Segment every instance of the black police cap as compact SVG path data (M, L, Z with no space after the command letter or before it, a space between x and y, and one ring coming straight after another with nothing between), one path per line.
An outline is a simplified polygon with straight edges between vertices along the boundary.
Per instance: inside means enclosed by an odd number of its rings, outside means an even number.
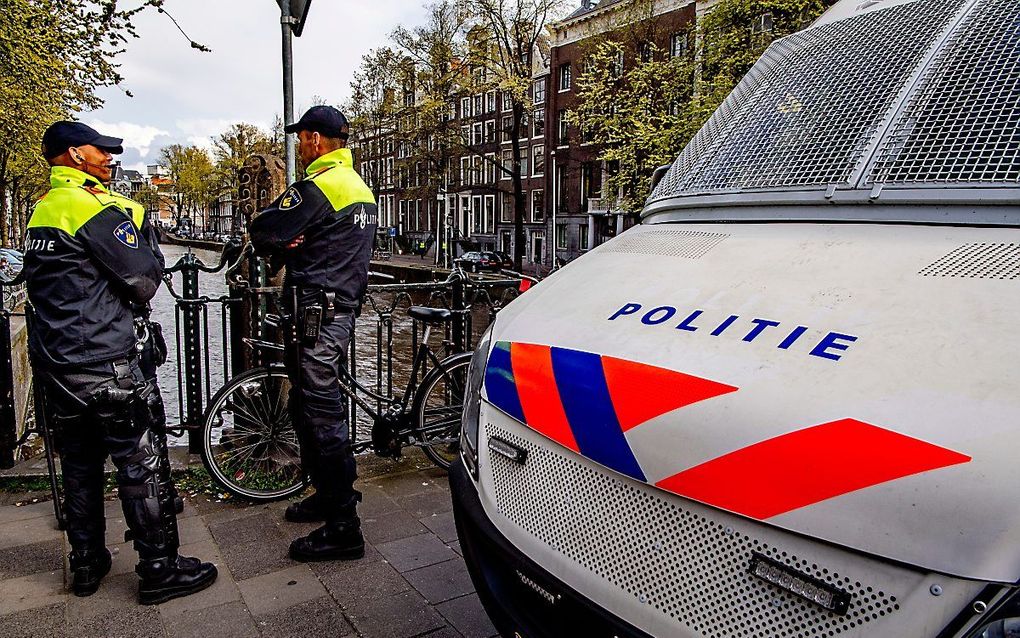
M298 121L285 127L285 133L294 133L301 131L317 132L328 137L347 139L349 135L349 124L347 118L337 109L331 106L322 105L309 108Z
M58 121L48 127L42 138L43 154L46 159L52 159L66 152L68 148L86 145L91 145L114 154L123 153L122 138L102 135L85 123L69 121Z

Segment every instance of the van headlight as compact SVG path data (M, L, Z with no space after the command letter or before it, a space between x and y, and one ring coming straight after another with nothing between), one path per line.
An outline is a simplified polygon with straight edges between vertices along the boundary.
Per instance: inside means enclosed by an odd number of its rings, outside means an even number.
M1020 638L1020 590L1015 589L999 604L987 611L989 617L982 620L974 630L967 634L967 638ZM981 611L980 607L987 604L977 599L972 605L972 613Z
M462 418L461 437L461 455L466 466L473 478L477 479L479 426L481 402L481 391L484 379L485 370L491 343L491 325L479 339L468 369L468 378Z

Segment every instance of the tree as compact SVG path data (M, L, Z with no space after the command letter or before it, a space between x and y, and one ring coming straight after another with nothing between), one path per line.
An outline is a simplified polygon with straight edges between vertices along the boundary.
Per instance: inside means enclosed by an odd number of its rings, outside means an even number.
M4 80L0 85L0 241L6 246L15 234L10 224L12 213L20 215L25 211L8 209L8 204L34 199L38 192L28 193L27 188L45 188L46 183L31 176L46 167L39 156L41 134L51 122L79 111L100 106L97 89L123 82L116 60L129 38L138 37L131 22L138 13L148 8L162 9L163 0L144 0L132 9L120 9L116 0L0 0L0 75ZM192 47L204 50L203 46L193 42ZM20 242L23 233L18 232L16 241Z
M350 118L352 138L351 145L360 147L364 156L380 155L370 150L385 142L384 137L393 132L397 110L396 95L399 86L398 75L402 70L403 60L395 51L387 46L369 51L364 55L351 83L352 95L344 109ZM381 162L370 162L368 171L364 171L362 176L372 188L377 198L384 181L385 169Z
M215 197L216 189L216 174L212 163L208 155L203 149L193 146L185 146L175 144L162 149L160 164L167 170L167 176L173 184L168 196L173 206L173 214L174 224L178 226L185 217L191 218L193 224L195 214L206 209Z
M520 271L523 262L525 242L524 224L526 208L526 197L523 187L521 165L522 158L521 131L526 114L533 108L527 94L531 86L535 59L548 24L559 16L567 3L563 0L457 0L462 15L471 16L467 26L467 70L481 69L480 78L471 75L467 77L475 90L484 89L486 85L500 89L509 99L513 108L510 131L512 159L510 168L500 166L500 170L510 174L514 204L514 267Z
M257 126L245 123L238 123L233 125L226 131L212 138L213 144L212 152L215 163L215 171L217 194L230 193L232 200L236 198L240 188L239 175L240 171L254 155L261 153L268 154L274 150L272 141L269 135Z
M724 0L700 20L696 33L692 27L686 40L696 44L681 56L670 56L653 45L639 51L638 47L656 39L645 30L655 27L652 19L634 20L633 13L589 53L588 62L577 82L579 105L569 116L572 125L579 127L586 139L603 148L600 157L612 167L606 185L610 192L618 193L623 210L638 211L649 194L650 176L658 166L672 162L774 39L799 30L819 15L832 0ZM753 27L765 21L763 15L771 22L771 31ZM622 72L617 68L621 57L627 61Z

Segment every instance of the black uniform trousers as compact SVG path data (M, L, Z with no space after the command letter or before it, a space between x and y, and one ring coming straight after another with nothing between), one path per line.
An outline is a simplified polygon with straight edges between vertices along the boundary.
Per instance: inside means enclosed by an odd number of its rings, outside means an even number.
M356 514L356 504L361 496L353 487L357 475L356 464L350 444L350 428L347 411L347 399L339 388L339 374L347 365L347 352L354 329L354 312L340 312L332 320L322 323L317 341L313 345L288 343L285 355L287 371L291 384L289 403L301 449L302 464L316 490L316 496L328 522L338 523L352 520Z
M107 362L46 371L43 375L47 424L55 431L62 468L69 542L74 550L98 549L105 546L104 481L105 458L110 455L117 470L116 477L125 518L140 557L145 561L175 556L179 545L176 517L182 505L171 481L162 403L155 380L155 367L146 375L137 356L117 362Z

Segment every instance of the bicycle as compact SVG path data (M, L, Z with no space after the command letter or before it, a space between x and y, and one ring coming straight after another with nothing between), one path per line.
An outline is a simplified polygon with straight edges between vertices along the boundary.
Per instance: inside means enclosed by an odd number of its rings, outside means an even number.
M288 409L290 385L283 365L275 363L245 371L230 380L211 398L203 420L201 458L210 475L231 494L255 501L269 501L287 498L300 492L307 486L307 478L301 466L299 442ZM471 353L459 353L440 359L428 343L433 329L451 320L452 312L444 308L411 306L407 314L425 325L425 331L413 359L409 382L400 397L387 397L373 392L344 370L340 378L341 392L371 418L373 440L353 444L355 454L371 449L383 456L399 456L404 446L411 445L421 447L425 455L439 467L447 469L459 453L460 421ZM247 338L243 340L251 347L272 352L283 352L284 344ZM288 324L292 318L282 315L266 317L271 323ZM466 277L462 269L456 268L446 283L457 277Z

